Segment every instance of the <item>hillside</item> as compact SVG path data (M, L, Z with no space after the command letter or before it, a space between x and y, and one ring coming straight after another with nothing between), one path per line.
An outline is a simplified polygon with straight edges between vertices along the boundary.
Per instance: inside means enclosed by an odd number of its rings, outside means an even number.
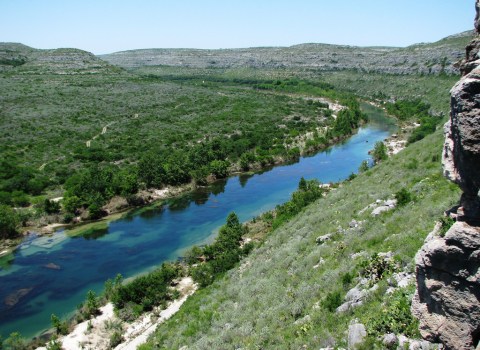
M154 337L141 349L252 349L256 348L279 349L346 347L349 324L356 319L365 324L368 336L366 349L371 349L379 336L392 332L418 338L418 331L410 325L409 299L413 293L413 257L445 209L454 204L460 191L441 176L440 151L443 139L440 129L435 134L409 147L387 161L360 175L310 206L286 224L270 233L266 241L223 278L192 296L176 316L159 327ZM395 193L403 189L412 194L413 200L391 211L372 217L373 205L379 200L393 199ZM360 304L343 312L335 312L353 286L357 286L357 302L361 300ZM379 270L377 254L391 252L395 263L390 271ZM392 294L386 292L389 287L397 287L396 279L409 286Z
M471 31L430 44L420 44L405 48L364 48L307 43L287 48L261 48L230 50L153 49L128 51L99 57L77 49L38 50L19 44L0 44L0 105L0 138L2 163L0 201L22 214L17 221L25 226L33 223L70 222L78 217L96 219L106 214L109 199L122 197L122 206L145 204L136 195L142 190L193 183L203 186L234 171L252 170L298 158L301 152L318 150L343 139L362 124L358 99L386 106L390 102L407 100L444 117L448 112L448 91L458 77L454 63L463 56L463 47L471 38ZM367 335L365 348L373 348L387 332L418 339L419 335L409 309L413 289L413 257L445 209L454 205L460 192L441 175L440 154L443 140L441 126L434 133L334 189L287 222L268 233L236 267L190 297L176 316L159 327L153 338L141 349L281 349L347 347L350 324L364 323ZM394 209L372 216L373 209L390 202L404 198ZM404 125L423 120L426 115L411 115ZM56 209L47 199L63 196L64 200ZM257 218L271 225L269 214Z
M10 72L16 74L66 74L70 75L79 74L93 74L117 72L120 70L109 64L90 53L79 49L67 48L47 50L43 50L35 49L19 43L0 43L0 72Z
M362 47L321 44L304 44L287 47L270 47L235 49L209 50L185 49L149 49L125 51L99 56L103 59L115 65L130 69L145 66L168 66L198 68L233 68L246 67L259 69L278 68L315 69L319 71L342 70L348 69L366 72L378 72L392 74L438 74L442 72L449 74L458 74L458 69L454 64L463 57L465 47L472 37L472 32L468 31L457 35L451 36L434 43L413 45L405 48L383 47Z

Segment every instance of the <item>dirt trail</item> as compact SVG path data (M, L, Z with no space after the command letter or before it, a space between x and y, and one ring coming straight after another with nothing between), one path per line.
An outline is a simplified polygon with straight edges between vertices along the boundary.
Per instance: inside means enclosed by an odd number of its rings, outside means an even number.
M107 130L108 127L116 123L115 121L107 124L103 127L101 133L94 136L90 140L86 141L86 147L89 148L91 147L91 141L95 140L97 138L102 135L106 134Z

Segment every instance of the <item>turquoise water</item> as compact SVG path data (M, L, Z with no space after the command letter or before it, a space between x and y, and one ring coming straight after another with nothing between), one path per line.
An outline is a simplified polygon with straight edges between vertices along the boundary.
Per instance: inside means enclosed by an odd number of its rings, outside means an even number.
M364 106L373 120L344 143L310 157L305 157L295 164L280 166L261 173L232 177L227 180L170 201L162 207L130 214L125 218L110 223L107 229L95 231L93 235L70 238L60 231L51 236L39 237L30 236L14 253L14 257L8 267L0 269L0 333L5 337L14 331L20 331L23 336L32 337L50 326L50 315L68 316L83 301L88 290L101 291L106 280L120 273L127 278L152 269L163 261L176 259L190 246L207 242L212 239L230 211L235 211L242 221L248 220L288 200L302 176L308 179L316 178L324 183L342 180L357 170L362 161L370 158L368 153L376 141L383 140L394 130L383 118L377 119L380 110ZM21 296L14 306L12 301L19 291Z

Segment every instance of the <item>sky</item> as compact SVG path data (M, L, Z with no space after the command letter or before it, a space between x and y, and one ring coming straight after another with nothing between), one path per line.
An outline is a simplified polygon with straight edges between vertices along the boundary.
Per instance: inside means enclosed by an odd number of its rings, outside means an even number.
M269 46L289 46L304 43L324 43L361 46L405 46L422 42L433 42L453 34L473 29L474 9L475 0L170 0L0 0L0 42L19 42L32 47L42 49L73 47L100 54L132 49L151 48L200 48L209 49Z

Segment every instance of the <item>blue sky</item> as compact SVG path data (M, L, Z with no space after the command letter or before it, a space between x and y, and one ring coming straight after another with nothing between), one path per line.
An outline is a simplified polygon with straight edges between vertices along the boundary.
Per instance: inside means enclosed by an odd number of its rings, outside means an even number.
M405 46L420 42L431 42L462 31L473 29L474 9L474 0L272 0L134 0L0 0L0 41L19 42L37 48L75 47L99 54L131 49L146 48L230 48L264 46L287 46L310 42L367 46L379 45L392 46Z

